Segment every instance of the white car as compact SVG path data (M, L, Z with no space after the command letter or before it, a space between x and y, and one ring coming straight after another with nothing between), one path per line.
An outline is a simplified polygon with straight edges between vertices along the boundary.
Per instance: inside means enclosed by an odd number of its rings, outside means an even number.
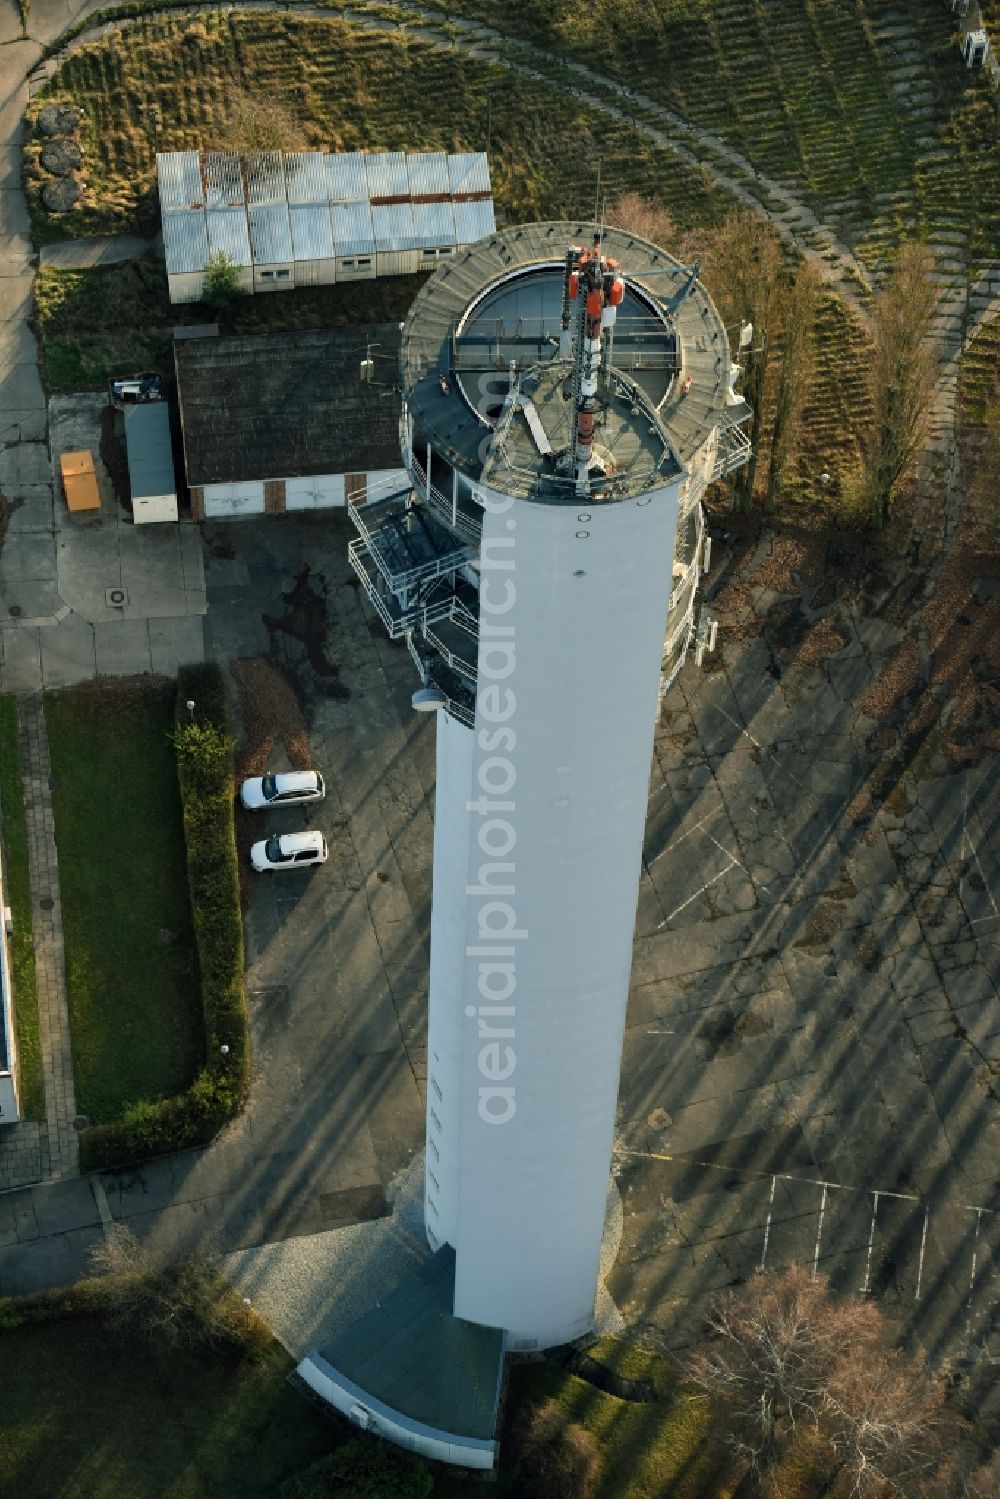
M325 785L322 776L317 771L297 771L277 774L267 774L262 777L247 779L242 785L240 795L243 806L249 809L256 809L319 801L325 797Z
M252 867L256 871L297 869L326 862L328 855L328 847L324 837L319 831L312 830L298 833L275 835L252 845L250 853Z

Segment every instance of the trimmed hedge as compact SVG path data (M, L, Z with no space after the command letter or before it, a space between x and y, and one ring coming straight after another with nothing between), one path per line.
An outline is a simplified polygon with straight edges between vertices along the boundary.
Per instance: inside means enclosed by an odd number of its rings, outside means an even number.
M189 887L199 964L208 1062L185 1095L132 1105L121 1122L97 1126L84 1135L81 1144L85 1170L112 1166L205 1143L237 1112L247 1095L250 1067L249 1033L244 980L244 947L234 826L234 743L230 737L223 679L217 666L207 664L181 668L178 674L175 741L183 815ZM192 715L186 707L188 700L196 704Z
M420 1458L391 1446L379 1438L370 1437L353 1439L286 1481L280 1491L281 1499L358 1499L427 1499L434 1487L430 1471Z
M24 1119L45 1119L45 1099L33 936L26 814L18 746L18 724L14 696L4 695L0 697L0 802L6 858L7 884L3 891L12 913L13 928L9 942L20 1103Z

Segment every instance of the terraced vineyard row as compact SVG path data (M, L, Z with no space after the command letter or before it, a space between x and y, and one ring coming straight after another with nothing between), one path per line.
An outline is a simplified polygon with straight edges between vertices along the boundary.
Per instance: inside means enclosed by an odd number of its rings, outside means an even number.
M1000 154L993 97L984 75L964 69L943 3L904 7L890 0L750 0L661 0L657 7L594 5L582 16L564 0L544 7L513 0L499 12L484 0L449 0L447 14L471 18L523 44L518 51L544 68L567 58L586 65L591 75L627 84L736 147L762 172L794 186L805 202L878 268L903 232L933 233L960 223L973 258L991 258L991 227L1000 208Z

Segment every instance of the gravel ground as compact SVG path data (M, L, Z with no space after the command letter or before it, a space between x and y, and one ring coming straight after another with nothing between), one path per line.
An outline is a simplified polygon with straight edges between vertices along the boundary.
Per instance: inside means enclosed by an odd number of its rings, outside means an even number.
M393 1206L392 1216L315 1235L297 1237L220 1257L220 1270L240 1294L248 1298L276 1337L296 1360L304 1357L311 1349L324 1347L388 1293L406 1274L431 1257L422 1227L423 1153L410 1163L386 1191ZM622 1236L623 1213L619 1194L612 1181L609 1190L600 1272L602 1281L614 1262ZM596 1330L600 1335L624 1331L624 1321L602 1284L597 1299Z

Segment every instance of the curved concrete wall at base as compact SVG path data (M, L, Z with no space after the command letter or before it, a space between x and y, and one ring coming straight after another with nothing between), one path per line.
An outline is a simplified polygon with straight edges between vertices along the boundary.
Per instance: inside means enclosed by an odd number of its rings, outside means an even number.
M459 1112L463 1019L463 995L469 847L467 804L471 794L474 733L444 711L437 715L435 816L434 821L434 896L431 913L431 948L428 1012L428 1070L425 1175L425 1225L432 1248L446 1242L457 1248Z
M484 491L477 704L470 815L460 1105L460 1136L455 1317L505 1329L509 1350L569 1342L592 1326L614 1124L658 693L678 510L679 481L634 499L549 506ZM434 902L453 899L435 863Z
M495 1463L497 1443L450 1433L412 1420L375 1399L332 1367L320 1354L312 1352L299 1364L296 1371L300 1378L322 1398L361 1428L430 1459L468 1468L491 1470ZM359 1421L358 1412L365 1412L367 1419Z

